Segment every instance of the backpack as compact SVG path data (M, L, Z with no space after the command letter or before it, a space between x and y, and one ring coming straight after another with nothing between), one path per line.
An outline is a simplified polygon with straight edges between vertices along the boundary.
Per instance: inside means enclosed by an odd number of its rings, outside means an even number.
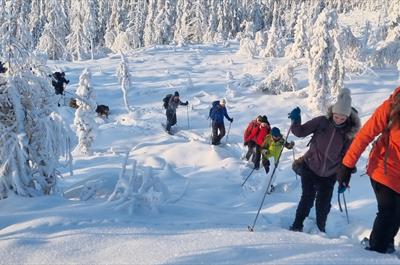
M212 101L212 106L209 111L209 118L211 118L211 120L214 120L214 116L218 106L219 105L219 101L214 101L213 103Z
M163 99L163 107L166 109L168 109L170 99L172 96L172 94L167 94Z

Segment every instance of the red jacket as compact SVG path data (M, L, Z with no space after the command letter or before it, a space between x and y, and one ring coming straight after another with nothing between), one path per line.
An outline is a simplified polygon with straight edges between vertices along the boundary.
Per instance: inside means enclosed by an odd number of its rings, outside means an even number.
M252 120L249 124L245 131L244 136L244 142L246 143L250 141L254 141L257 145L261 146L263 143L265 138L270 132L270 128L268 123L266 127L262 127L261 125L262 124L257 122L257 120Z
M395 90L393 94L381 104L357 134L343 159L343 164L352 169L361 155L370 142L372 142L379 134L383 133L383 134L376 140L370 153L367 168L367 174L376 181L390 188L400 194L400 126L399 121L395 122L389 131L384 133L383 132L388 124L389 116L394 98L400 91L400 87ZM387 159L385 163L385 157L387 146L388 148ZM386 173L385 170L385 165L386 163Z

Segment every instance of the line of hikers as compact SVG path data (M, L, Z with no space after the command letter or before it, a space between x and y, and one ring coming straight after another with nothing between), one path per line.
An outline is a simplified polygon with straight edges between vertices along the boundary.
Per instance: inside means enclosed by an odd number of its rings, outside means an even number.
M291 124L289 130L297 137L312 136L305 154L293 162L292 168L301 178L301 184L302 192L290 230L301 232L303 228L303 223L315 204L317 228L322 232L326 232L326 221L331 208L331 200L336 180L338 184L338 192L342 193L348 188L351 175L356 172L356 163L367 146L374 141L367 165L367 173L370 177L372 186L377 200L378 210L368 242L366 249L383 253L391 253L395 251L394 244L394 239L399 230L400 222L400 86L375 111L361 129L361 122L356 109L352 107L351 91L346 88L342 89L337 98L336 102L327 109L327 113L302 123L300 107L296 107L288 114ZM294 145L293 141L289 143L283 137L278 127L271 128L266 115L260 115L248 125L244 133L244 144L248 149L244 159L254 162L254 169L259 169L261 160L266 173L268 174L270 165L269 158L274 157L274 162L278 164L279 154L284 147L292 149ZM225 134L224 117L232 123L233 119L227 113L225 99L213 102L209 115L212 121L212 145L218 145ZM170 101L174 102L174 107L167 109L167 132L176 122L176 109L178 105L188 105L179 101L179 95L176 91Z

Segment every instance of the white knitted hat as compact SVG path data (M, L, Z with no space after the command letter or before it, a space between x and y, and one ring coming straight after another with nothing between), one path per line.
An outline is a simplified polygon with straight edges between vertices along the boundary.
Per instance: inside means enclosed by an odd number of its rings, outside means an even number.
M332 112L335 113L346 115L348 117L350 116L351 112L351 104L352 100L351 97L351 93L349 89L347 88L343 88L338 95L336 103L333 105Z

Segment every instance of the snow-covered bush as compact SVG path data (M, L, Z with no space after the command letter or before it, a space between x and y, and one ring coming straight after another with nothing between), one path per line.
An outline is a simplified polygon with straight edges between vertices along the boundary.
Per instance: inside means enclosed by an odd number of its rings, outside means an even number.
M95 110L96 106L95 99L95 94L93 88L90 83L91 74L88 69L85 69L81 75L79 81L79 85L76 92L77 97L76 100L78 107L75 113L74 122L76 129L76 134L78 138L78 144L74 151L77 153L88 154L92 153L90 149L92 144L94 140L94 132L96 128L95 117Z
M263 92L268 94L272 94L276 95L286 91L297 91L296 79L294 77L294 68L292 64L288 63L276 69L270 73L268 77L258 85L257 89Z
M162 203L166 202L169 196L169 192L167 187L159 178L154 175L151 167L145 167L140 173L137 169L137 165L136 161L132 161L132 172L127 177L126 169L129 153L127 153L123 163L121 171L116 185L113 192L108 198L108 202L116 206L116 209L121 210L127 210L130 215L136 210L149 210L154 212L158 212L158 206Z
M245 37L240 40L240 45L239 49L237 53L245 56L250 59L254 58L257 52L255 42L251 38Z
M391 65L395 66L400 58L400 25L397 26L390 30L385 41L378 44L375 52L371 55L370 63L374 66L379 67L383 67L387 65Z
M309 42L306 26L307 26L307 17L306 12L305 3L302 3L301 7L301 11L297 19L294 36L294 42L291 48L290 54L291 58L295 59L302 58L306 56L308 52Z

